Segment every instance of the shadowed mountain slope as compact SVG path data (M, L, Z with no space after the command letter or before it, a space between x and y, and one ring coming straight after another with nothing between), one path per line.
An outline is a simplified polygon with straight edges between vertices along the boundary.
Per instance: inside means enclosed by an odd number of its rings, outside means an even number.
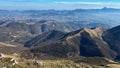
M109 44L110 48L116 51L118 55L118 57L115 57L120 59L119 56L120 58L120 26L116 26L118 27L115 27L106 31L103 36L104 40Z

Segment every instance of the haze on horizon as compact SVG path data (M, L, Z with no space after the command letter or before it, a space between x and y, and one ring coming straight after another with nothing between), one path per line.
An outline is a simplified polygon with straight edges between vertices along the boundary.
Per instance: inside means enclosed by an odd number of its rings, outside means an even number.
M46 10L50 9L61 10L67 10L78 9L82 8L83 9L93 9L106 7L113 8L120 8L120 1L118 0L108 0L110 1L106 0L0 0L0 9L9 10Z

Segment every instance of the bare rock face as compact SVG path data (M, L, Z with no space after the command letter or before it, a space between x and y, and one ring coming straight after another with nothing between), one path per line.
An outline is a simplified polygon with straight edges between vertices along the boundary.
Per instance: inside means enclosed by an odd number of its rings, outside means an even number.
M57 31L53 31L45 33L36 37L29 41L25 44L25 47L34 47L32 48L27 51L28 53L32 53L37 56L40 56L40 54L44 55L43 54L51 56L60 57L69 57L78 56L93 57L97 56L102 57L106 57L112 59L114 59L117 55L116 51L112 49L106 41L104 41L103 36L102 38L104 31L100 28L94 28L90 29L86 28L83 28L83 29L75 31L68 33L65 34Z

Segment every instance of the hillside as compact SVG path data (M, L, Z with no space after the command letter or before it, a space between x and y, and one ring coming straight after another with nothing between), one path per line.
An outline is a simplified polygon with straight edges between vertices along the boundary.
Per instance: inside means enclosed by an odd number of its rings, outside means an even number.
M23 45L12 44L8 43L0 42L0 53L9 54L11 54L18 53L18 54L22 51L28 49L22 46Z
M73 30L75 29L73 29L69 26L65 24L60 23L56 21L41 21L37 22L35 21L32 23L27 23L24 21L16 21L18 22L12 21L6 21L8 22L4 22L4 23L0 25L0 41L3 42L5 41L18 43L23 44L30 39L36 36L45 32L52 31L50 30L55 30L65 32L69 32Z

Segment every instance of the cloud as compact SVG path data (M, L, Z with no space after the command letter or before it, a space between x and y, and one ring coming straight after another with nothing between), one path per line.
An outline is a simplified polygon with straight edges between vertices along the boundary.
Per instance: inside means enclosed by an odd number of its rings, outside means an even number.
M120 8L120 2L55 2L59 4L74 5L91 5L104 6L102 7L106 6L111 7L116 7Z
M102 2L57 2L55 3L66 4L102 4Z
M113 3L115 2L57 2L55 3L66 4L89 4L93 5L91 4L96 5L103 5L104 4L108 5L113 4L118 4L116 5L120 4L120 2L115 3L117 2Z

